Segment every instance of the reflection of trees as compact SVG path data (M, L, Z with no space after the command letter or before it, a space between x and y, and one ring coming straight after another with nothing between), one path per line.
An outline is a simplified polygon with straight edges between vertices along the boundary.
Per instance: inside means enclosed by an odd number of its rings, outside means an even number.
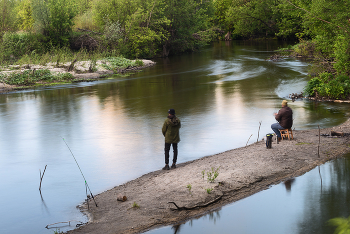
M172 228L173 231L174 229L174 234L179 234L182 226L186 224L187 222L192 228L193 224L193 220L195 220L207 218L210 220L208 221L213 221L215 225L218 219L220 219L220 214L221 208L217 208L219 209L214 210L209 213L202 215L192 219L185 223L173 225Z
M350 214L350 206L348 205L350 201L350 186L349 188L350 180L350 154L348 157L334 160L330 166L330 178L327 178L328 182L330 179L330 184L326 185L323 184L322 191L315 191L312 186L307 186L308 190L306 190L306 197L304 209L304 215L300 221L298 226L299 228L299 233L313 233L326 234L333 233L335 228L326 223L331 219L337 217L348 217ZM320 183L320 181L314 181L314 183ZM316 187L320 189L320 186Z
M344 117L348 111L347 109L344 109L344 105L340 105L335 103L330 104L328 103L323 103L311 101L307 102L305 102L304 108L309 111L308 112L307 119L306 118L305 122L310 123L314 123L314 125L309 127L316 128L317 128L317 124L319 124L319 120L318 122L314 121L317 119L323 119L322 126L320 125L321 128L325 127L334 126L340 124L346 120Z

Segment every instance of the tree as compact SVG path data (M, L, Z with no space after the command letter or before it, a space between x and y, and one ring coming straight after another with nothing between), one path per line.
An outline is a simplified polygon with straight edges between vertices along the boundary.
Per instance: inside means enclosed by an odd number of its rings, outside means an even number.
M232 0L217 0L213 2L213 3L215 10L214 20L213 20L215 24L222 28L227 30L231 29L230 25L232 25L226 22L226 13L230 7L232 2Z
M166 18L170 20L171 23L169 25L166 29L169 33L169 37L163 45L163 56L167 56L171 52L174 54L181 53L187 51L191 51L195 50L198 46L202 45L200 41L195 40L193 34L207 29L211 26L209 20L214 14L214 7L212 1L188 0L168 0L166 6L165 12L164 13Z
M48 37L50 41L53 46L63 46L67 45L72 28L74 24L73 18L75 17L76 13L74 0L33 0L33 10L36 28L44 35Z
M275 0L267 0L263 1L257 0L253 0L249 1L245 0L234 0L232 4L227 13L227 21L232 23L234 26L234 34L247 38L264 37L274 37L278 31L278 27L277 23L281 17L280 13L277 9L279 3Z
M32 16L32 10L33 12L31 0L22 0L18 5L16 8L17 14L17 20L18 28L22 30L31 30L33 27L34 23L34 19Z
M0 0L0 34L1 34L6 31L13 30L15 30L15 19L14 8L16 1L14 0Z

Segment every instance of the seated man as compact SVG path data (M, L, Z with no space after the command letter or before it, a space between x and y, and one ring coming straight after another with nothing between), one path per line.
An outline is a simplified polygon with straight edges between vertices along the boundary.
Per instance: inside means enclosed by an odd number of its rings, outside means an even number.
M277 141L278 143L281 139L280 129L289 129L292 127L293 123L293 114L292 109L286 104L289 103L285 100L283 100L282 103L282 107L279 111L278 113L274 113L275 117L275 118L278 122L271 125L272 130L274 131L277 137Z

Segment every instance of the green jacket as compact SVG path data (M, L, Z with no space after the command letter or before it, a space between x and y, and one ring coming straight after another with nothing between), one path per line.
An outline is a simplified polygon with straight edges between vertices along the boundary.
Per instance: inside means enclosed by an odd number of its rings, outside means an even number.
M165 121L162 128L162 132L165 137L165 143L176 143L180 142L179 130L181 126L181 123L179 119L175 116L172 119L168 118Z

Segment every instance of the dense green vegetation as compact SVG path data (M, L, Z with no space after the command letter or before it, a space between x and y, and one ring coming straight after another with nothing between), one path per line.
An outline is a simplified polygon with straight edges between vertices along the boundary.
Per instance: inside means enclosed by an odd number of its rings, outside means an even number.
M197 50L212 41L230 36L234 39L259 39L263 38L300 41L293 49L295 55L312 58L314 62L311 72L315 76L306 88L307 94L333 98L348 98L350 91L347 84L350 73L350 14L349 9L350 1L346 0L327 1L323 0L258 0L0 0L0 34L1 38L0 49L0 62L4 64L43 60L55 62L58 53L63 57L95 59L100 57L119 56L130 58L149 58L172 55ZM340 84L338 88L333 87L335 83Z

